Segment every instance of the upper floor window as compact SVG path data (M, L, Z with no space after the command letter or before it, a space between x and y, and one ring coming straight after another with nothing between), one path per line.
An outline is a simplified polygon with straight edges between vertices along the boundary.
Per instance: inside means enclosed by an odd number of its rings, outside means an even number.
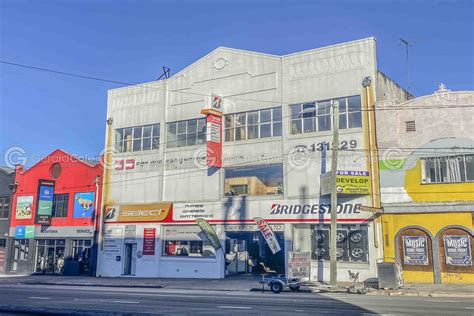
M236 141L281 136L282 132L282 119L281 106L272 108L239 113L229 114L225 115L225 141Z
M474 155L463 155L436 157L422 158L422 183L446 183L467 182L474 181Z
M52 217L67 217L68 210L69 194L54 194L52 210Z
M307 133L321 131L328 131L332 129L332 119L331 108L333 100L339 102L339 129L357 128L362 126L361 103L360 96L351 96L337 99L311 102L299 104L290 105L291 119L291 128L290 133L293 134Z
M167 123L167 148L181 147L188 146L204 144L206 141L206 122L205 118L201 118L197 119L193 119Z
M225 168L225 195L228 196L249 195L253 196L264 195L283 195L283 168L282 164L270 164L270 165L235 167Z
M125 152L153 150L159 148L160 136L160 124L150 124L152 125L136 126L137 127L120 128L115 130L115 144L116 152Z
M0 219L8 219L9 215L10 203L10 197L0 197Z

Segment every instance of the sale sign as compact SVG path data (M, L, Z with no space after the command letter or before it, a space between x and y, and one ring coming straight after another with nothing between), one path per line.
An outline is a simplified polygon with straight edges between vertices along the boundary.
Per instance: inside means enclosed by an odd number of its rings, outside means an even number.
M214 114L207 115L206 136L207 143L206 158L206 162L207 166L212 167L222 167L222 117Z
M269 247L273 254L275 254L281 250L281 248L278 242L277 238L275 234L268 223L262 218L260 217L254 217L253 219L266 241Z

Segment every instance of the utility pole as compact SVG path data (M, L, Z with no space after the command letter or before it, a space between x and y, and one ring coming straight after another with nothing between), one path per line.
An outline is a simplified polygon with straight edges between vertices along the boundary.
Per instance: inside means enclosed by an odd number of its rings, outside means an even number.
M406 53L406 62L407 80L407 91L410 92L410 88L411 84L410 80L409 61L409 47L412 47L412 44L406 40L402 38L399 39L402 44L405 45Z
M332 143L333 151L331 173L331 219L330 242L330 286L337 286L337 182L336 184L338 157L339 133L339 101L332 101L333 123L333 141Z

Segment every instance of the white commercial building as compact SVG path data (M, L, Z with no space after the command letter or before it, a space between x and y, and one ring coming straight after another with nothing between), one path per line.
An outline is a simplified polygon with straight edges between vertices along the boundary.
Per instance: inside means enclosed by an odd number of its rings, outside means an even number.
M372 107L376 100L391 99L406 100L409 95L377 70L375 38L360 40L282 56L225 48L219 48L168 79L108 91L106 146L114 149L106 157L110 165L105 172L103 202L105 213L97 274L103 276L173 277L223 278L227 275L265 271L286 272L289 252L310 252L312 260L311 273L313 280L329 280L329 245L330 197L326 191L327 183L320 185L321 175L330 170L332 151L332 104L338 104L340 134L338 168L340 175L341 191L338 197L338 277L340 281L349 279L348 270L361 272L361 279L376 276L376 261L383 257L380 224L372 213L362 211L361 206L379 206L378 178L376 165ZM222 168L211 168L206 165L206 121L200 110L209 106L212 94L223 98ZM261 217L272 227L282 250L273 254L254 222L253 217ZM212 224L223 247L216 251L203 236L195 220L202 217Z

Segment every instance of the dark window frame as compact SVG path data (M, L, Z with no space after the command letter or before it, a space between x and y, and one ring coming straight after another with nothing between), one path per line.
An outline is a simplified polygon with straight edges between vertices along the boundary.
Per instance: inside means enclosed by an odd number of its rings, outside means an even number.
M64 218L68 216L69 200L69 193L65 193L61 194L54 194L53 200L52 213L52 217L57 218Z

